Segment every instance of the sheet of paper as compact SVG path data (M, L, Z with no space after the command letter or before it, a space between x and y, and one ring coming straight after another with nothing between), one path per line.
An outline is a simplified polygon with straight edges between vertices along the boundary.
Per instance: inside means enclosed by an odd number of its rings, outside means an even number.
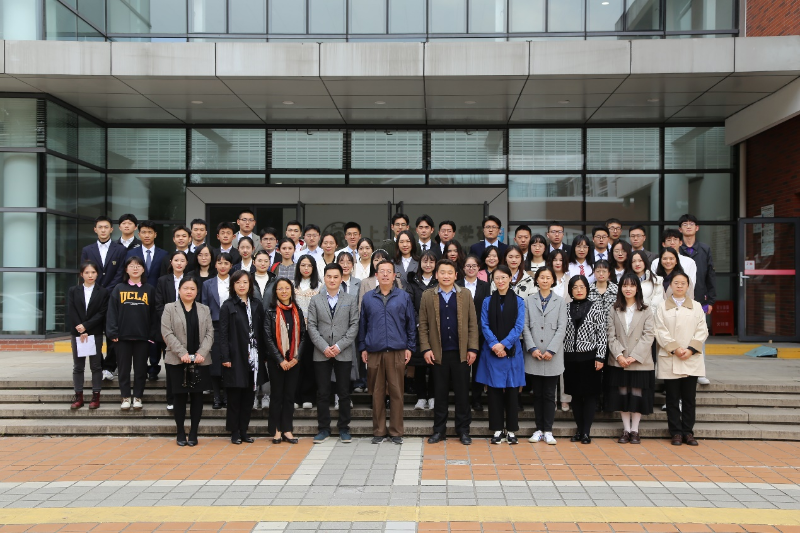
M96 344L94 335L89 335L85 342L81 342L80 336L76 338L77 352L78 357L83 357L92 356L96 355Z

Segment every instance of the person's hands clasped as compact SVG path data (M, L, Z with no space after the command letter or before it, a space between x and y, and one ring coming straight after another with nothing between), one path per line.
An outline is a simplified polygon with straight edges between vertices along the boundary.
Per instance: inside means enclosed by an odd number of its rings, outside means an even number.
M627 367L629 364L626 357L623 355L618 355L616 359L617 363L623 368Z
M333 358L340 353L340 350L335 345L334 346L330 346L322 353L328 358Z
M536 349L532 352L532 356L536 359L539 360L543 360L543 356L542 352L538 349Z
M287 371L294 367L297 363L297 359L292 359L291 361L287 361L285 360L280 363L281 368L285 371Z
M554 355L549 352L545 352L542 356L542 358L544 361L548 361L552 360L553 356Z
M496 343L492 348L493 353L498 357L503 358L501 357L506 357L507 353L506 352L505 346L501 343Z

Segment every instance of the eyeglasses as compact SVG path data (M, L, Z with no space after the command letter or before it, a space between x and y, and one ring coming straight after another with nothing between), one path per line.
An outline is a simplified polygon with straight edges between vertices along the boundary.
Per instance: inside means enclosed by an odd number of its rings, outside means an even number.
M562 230L552 230L548 232L554 235L560 235L564 233L564 231Z
M697 225L693 222L685 222L681 224L681 227L694 227Z
M346 235L346 237L356 237L360 234L357 232L347 232Z
M484 229L493 230L498 230L500 229L499 226L493 225L488 225L484 226Z
M240 218L239 220L243 222L249 222L247 223L255 222L255 219L253 218Z
M475 264L468 264L463 267L466 269L474 269L479 268L479 265Z

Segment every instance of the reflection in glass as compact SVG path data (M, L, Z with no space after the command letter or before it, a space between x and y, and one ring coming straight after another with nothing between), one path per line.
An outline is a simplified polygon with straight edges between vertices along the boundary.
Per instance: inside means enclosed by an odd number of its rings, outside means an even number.
M77 18L77 40L85 42L105 42L105 37L80 18Z
M49 268L77 268L80 250L77 241L77 219L50 214L46 218L47 224L45 236L46 242L46 266Z
M466 33L466 0L429 0L430 24L429 33Z
M264 174L190 174L190 185L196 184L213 185L211 184L226 185L231 185L238 184L252 186L260 186L266 184L266 179Z
M186 130L170 128L108 128L108 169L186 169Z
M305 8L306 10L306 4L305 0L269 0L269 14L268 19L269 29L269 33L286 34L299 34L306 33Z
M472 33L484 33L505 32L506 18L506 0L469 0L469 31Z
M675 128L665 128L665 169L724 169L731 168L733 149L725 144L725 138L724 127L679 127Z
M239 170L261 170L266 168L266 131L262 129L192 129L192 140L191 169Z
M659 128L588 128L587 133L587 168L592 169L634 170L645 169L655 169L659 167Z
M101 173L79 165L77 169L78 175L77 193L78 195L78 214L85 216L96 217L105 213L105 175Z
M190 0L191 24L191 32L204 33L226 33L226 21L227 11L226 0Z
M587 0L588 15L587 20L587 31L624 31L623 14L623 0Z
M138 174L108 174L108 195L111 218L115 219L125 213L135 213L139 219L162 220L185 220L185 174L166 175Z
M510 4L510 10L509 23L511 32L541 32L545 31L546 9L546 0L509 0Z
M76 213L77 209L77 164L69 162L60 158L49 155L46 158L46 174L47 178L46 197L46 205L48 208L71 213Z
M547 31L552 32L584 31L584 0L549 0L548 9L548 26Z
M505 162L503 132L496 130L486 131L463 130L459 131L431 131L431 169L505 169Z
M43 314L40 305L41 294L38 289L37 274L25 272L2 272L0 276L0 333L5 334L26 335L41 334L40 325Z
M4 128L3 135L0 135L0 147L34 147L43 145L43 141L37 133L37 109L45 103L37 99L17 98L0 98L0 116L4 117Z
M342 174L331 175L333 174L271 174L269 183L272 185L287 185L291 184L296 185L336 185L345 183L345 176Z
M659 177L655 175L620 175L608 174L606 175L588 175L586 183L586 214L587 220L604 220L614 217L623 220L658 220L659 214Z
M76 284L78 278L75 274L69 273L49 273L45 275L46 291L45 334L63 334L67 333L67 309L65 303L65 296L70 287Z
M379 174L371 175L351 174L349 180L350 185L385 185L389 186L400 185L425 185L425 175L384 174L380 175Z
M389 29L390 33L426 33L426 23L425 0L389 0Z
M105 128L94 123L89 120L79 116L78 121L79 134L78 137L78 158L91 164L101 167L105 167L106 155L106 132Z
M666 31L714 30L735 29L735 0L666 0Z
M38 156L34 153L24 153L0 152L0 207L38 207Z
M662 28L661 23L661 2L653 0L627 0L626 27L627 31L635 31L658 30Z
M429 175L429 184L434 185L505 185L506 181L506 174L455 174L453 175Z
M45 29L45 38L48 40L73 41L77 41L77 16L56 0L47 0L46 4Z
M349 32L356 34L377 34L386 33L386 4L385 0L349 0L349 13L350 21Z
M187 4L186 0L141 0L134 2L127 0L108 0L109 33L168 34L186 34Z
M311 130L293 131L276 131L271 132L272 139L271 168L278 169L343 169L343 131L317 131Z
M509 170L581 170L583 162L581 140L581 130L577 128L544 128L540 129L509 129Z
M341 34L345 33L345 0L309 0L309 32L313 34Z
M78 115L48 100L47 105L47 147L52 150L74 157L78 157Z
M352 131L351 136L351 168L356 169L422 169L423 149L423 133L419 131Z
M229 16L230 14L229 29L229 33L257 33L261 34L266 33L266 4L265 0L229 0Z
M582 220L583 184L581 176L573 175L543 176L509 175L509 216L511 220Z
M39 219L37 213L13 212L0 212L0 236L2 240L0 247L0 266L20 268L25 267L39 267L39 246L35 245L20 246L19 243L38 243L38 235Z
M105 0L78 0L78 11L81 16L101 31L105 30L106 15L105 10Z
M702 221L731 221L731 213L732 175L727 173L688 173L686 174L666 174L665 179L665 220L678 220L684 213L691 213Z

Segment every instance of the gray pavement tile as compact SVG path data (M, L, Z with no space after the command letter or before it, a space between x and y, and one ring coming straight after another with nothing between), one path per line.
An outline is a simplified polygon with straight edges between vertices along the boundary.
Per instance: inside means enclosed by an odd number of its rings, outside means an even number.
M733 495L737 500L744 503L755 502L766 502L767 500L760 496L754 494L752 495Z
M215 500L208 499L204 499L192 498L183 503L184 506L196 506L205 507L212 506Z

